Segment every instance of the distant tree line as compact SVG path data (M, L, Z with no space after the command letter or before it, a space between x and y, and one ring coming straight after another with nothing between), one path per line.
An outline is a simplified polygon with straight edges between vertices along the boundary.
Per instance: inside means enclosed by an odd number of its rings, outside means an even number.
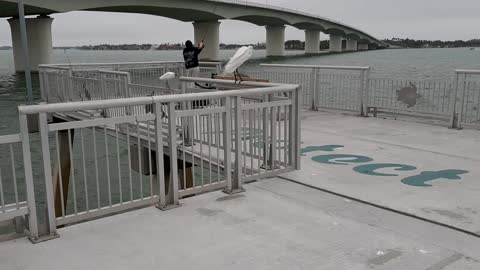
M474 39L466 41L460 40L451 41L431 40L420 40L396 38L386 39L384 41L392 45L401 47L406 48L447 48L470 47L480 47L480 39Z
M184 48L184 43L165 43L163 44L123 44L115 45L109 44L91 45L87 45L75 47L55 47L64 49L69 48L73 48L83 50L180 50ZM248 44L230 44L221 43L219 46L221 50L230 50L237 49L243 46L252 46L256 50L262 50L266 49L266 43ZM289 40L285 42L285 48L288 50L304 50L305 46L305 42L298 40ZM320 45L321 49L329 49L329 40L324 40L326 41L321 41Z

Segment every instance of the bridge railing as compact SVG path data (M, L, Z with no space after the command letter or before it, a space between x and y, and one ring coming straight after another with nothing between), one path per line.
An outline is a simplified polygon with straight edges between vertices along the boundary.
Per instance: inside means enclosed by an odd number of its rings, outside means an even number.
M300 167L300 104L301 88L297 85L249 82L240 85L233 81L196 78L180 78L184 91L190 83L206 84L226 91L216 91L157 96L70 102L23 106L19 107L19 116L22 123L21 134L17 137L0 137L7 142L22 142L24 157L27 162L31 142L26 119L36 115L38 119L41 168L33 168L34 180L31 176L33 167L25 165L25 174L30 184L34 183L36 199L28 197L29 214L24 211L18 214L32 215L27 219L33 223L29 226L32 242L57 237L56 226L71 224L154 204L162 210L178 206L179 200L183 197L224 188L227 193L241 192L244 182L277 175ZM30 211L35 208L35 201L46 208L37 219ZM145 108L141 112L133 113L134 108ZM114 110L116 113L94 113ZM44 186L45 191L40 191L36 186Z

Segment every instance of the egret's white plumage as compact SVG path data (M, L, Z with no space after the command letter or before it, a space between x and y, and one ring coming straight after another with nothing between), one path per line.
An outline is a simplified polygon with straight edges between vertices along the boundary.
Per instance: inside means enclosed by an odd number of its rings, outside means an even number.
M232 75L239 67L249 59L252 57L253 53L253 47L251 46L244 46L237 50L235 54L229 61L225 66L222 76Z
M176 76L177 75L173 72L168 72L164 74L163 74L159 79L163 81L166 81L174 79Z

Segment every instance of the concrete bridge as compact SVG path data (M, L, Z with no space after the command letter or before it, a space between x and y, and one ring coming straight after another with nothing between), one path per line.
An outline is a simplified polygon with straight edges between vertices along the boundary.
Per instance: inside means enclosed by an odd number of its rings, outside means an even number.
M314 15L287 9L245 1L179 0L122 0L110 1L88 0L77 1L71 0L25 0L25 15L38 15L38 17L27 19L27 26L28 38L31 43L29 54L33 70L40 64L50 63L52 46L51 26L53 19L49 17L50 14L74 11L95 11L133 13L156 15L193 23L196 43L204 39L206 47L201 56L201 60L219 60L220 20L237 20L249 22L266 28L267 56L282 56L285 52L285 26L289 25L299 29L305 31L305 53L310 54L320 53L320 32L330 35L330 51L335 52L365 50L388 47L387 44L365 32L345 24ZM15 64L16 71L23 71L23 54L22 56L17 5L17 0L0 0L0 17L11 17L8 21L11 27Z

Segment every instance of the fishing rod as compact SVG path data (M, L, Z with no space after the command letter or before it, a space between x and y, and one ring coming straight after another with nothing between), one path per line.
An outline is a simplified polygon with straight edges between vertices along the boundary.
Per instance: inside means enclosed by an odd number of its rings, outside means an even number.
M204 41L204 40L208 34L210 29L211 28L207 28L201 40L201 43L205 42ZM215 3L211 13L215 15L216 9L217 11L218 5L219 4L216 0Z

